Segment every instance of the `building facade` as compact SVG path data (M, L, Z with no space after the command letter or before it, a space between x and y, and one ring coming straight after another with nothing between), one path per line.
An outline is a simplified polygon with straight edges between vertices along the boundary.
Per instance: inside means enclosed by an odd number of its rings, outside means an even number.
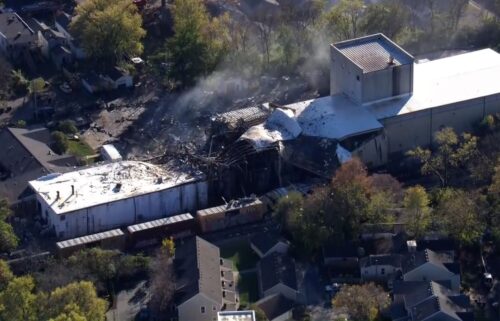
M38 211L44 221L55 233L61 239L82 236L142 222L196 210L207 206L207 184L202 174L174 172L152 164L133 161L122 161L62 174L51 174L40 178L29 183L36 194Z

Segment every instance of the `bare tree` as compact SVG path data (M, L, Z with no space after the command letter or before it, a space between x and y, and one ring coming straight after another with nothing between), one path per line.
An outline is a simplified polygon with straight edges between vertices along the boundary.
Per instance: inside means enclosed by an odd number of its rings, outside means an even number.
M171 251L165 247L162 247L157 254L151 263L150 282L150 288L151 294L150 307L153 314L154 315L159 317L167 315L172 303L173 297L175 293L175 277L173 265L173 258L171 255Z

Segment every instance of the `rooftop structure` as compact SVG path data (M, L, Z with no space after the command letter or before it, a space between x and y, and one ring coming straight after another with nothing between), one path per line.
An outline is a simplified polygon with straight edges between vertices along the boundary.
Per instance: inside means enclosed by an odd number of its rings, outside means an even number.
M403 265L403 270L405 273L413 270L427 263L429 263L444 270L457 274L459 274L459 265L455 262L453 257L449 253L443 252L438 253L428 249L414 253L409 254Z
M289 320L292 315L292 310L294 307L294 302L288 299L284 296L280 294L273 294L262 299L255 303L265 314L267 318L271 321L278 320Z
M109 161L120 161L122 160L122 156L121 155L114 145L110 144L106 144L102 146L101 150L101 154L103 158Z
M377 34L357 39L349 40L334 44L333 47L339 51L362 69L363 73L367 73L386 69L390 66L397 66L413 64L414 58L404 50L382 34Z
M367 109L379 120L433 108L471 100L477 98L500 94L500 82L497 77L500 73L500 55L491 48L435 60L414 65L414 87L412 96L403 98L377 102L368 105Z
M51 174L30 182L30 186L50 207L55 214L63 214L81 209L160 191L203 179L203 175L199 172L194 174L168 170L162 167L148 163L137 161L121 161L97 166L63 174Z
M255 314L256 313L252 310L249 310L245 311L224 311L218 312L218 317L217 321L256 321Z

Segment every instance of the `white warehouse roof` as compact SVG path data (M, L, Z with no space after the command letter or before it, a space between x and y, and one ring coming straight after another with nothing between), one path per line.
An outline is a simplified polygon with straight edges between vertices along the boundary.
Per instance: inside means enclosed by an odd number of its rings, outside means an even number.
M183 184L197 181L204 178L202 173L191 174L169 170L149 163L137 161L121 161L61 174L51 174L30 182L31 187L52 209L57 214L62 214L119 200L168 189ZM74 186L74 195L72 192Z
M412 96L398 98L371 104L367 106L377 119L381 119L418 111L430 108L442 106L500 93L500 54L491 49L486 49L416 64L414 68L414 90Z

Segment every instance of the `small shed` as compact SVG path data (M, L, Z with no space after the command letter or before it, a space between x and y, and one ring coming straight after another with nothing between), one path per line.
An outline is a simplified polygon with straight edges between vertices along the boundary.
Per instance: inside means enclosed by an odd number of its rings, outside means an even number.
M122 161L123 159L121 155L114 145L110 144L106 144L101 147L101 156L104 160L112 162Z

